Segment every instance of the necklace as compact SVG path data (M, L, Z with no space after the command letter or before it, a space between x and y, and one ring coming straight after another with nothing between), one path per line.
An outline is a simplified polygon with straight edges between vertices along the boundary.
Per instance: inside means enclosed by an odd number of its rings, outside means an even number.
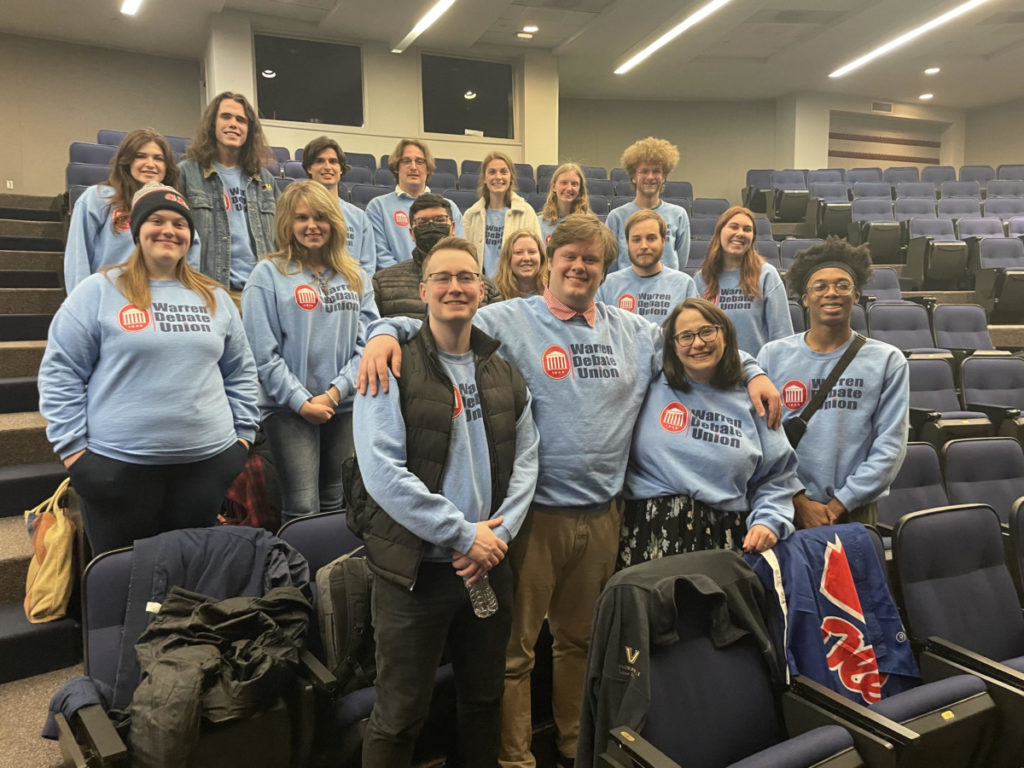
M318 287L320 292L322 301L326 302L328 291L329 278L325 278L324 275L325 270L322 269L312 273L315 282L313 284Z

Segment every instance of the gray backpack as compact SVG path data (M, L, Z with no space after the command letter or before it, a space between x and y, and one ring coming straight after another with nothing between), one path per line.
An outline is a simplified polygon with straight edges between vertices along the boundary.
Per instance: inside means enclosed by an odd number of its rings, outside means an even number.
M318 569L316 576L320 633L327 666L337 679L339 694L344 694L373 685L376 673L375 652L370 601L374 577L364 557L358 555L364 547L360 547Z

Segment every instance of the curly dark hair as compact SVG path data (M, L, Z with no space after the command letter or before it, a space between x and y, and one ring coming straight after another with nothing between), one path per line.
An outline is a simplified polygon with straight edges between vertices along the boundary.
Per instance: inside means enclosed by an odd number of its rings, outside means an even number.
M795 260L786 273L786 279L790 293L798 297L806 292L807 281L820 266L829 262L840 262L849 266L852 272L857 293L861 293L863 287L872 275L872 263L869 248L865 245L854 247L845 240L835 236L831 236L823 243L797 253Z

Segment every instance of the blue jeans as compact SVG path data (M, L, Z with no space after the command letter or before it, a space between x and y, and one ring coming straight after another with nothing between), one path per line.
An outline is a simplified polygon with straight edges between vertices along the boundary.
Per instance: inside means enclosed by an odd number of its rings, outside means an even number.
M344 500L341 472L342 461L354 452L351 412L337 414L325 424L312 424L296 413L274 412L264 419L263 426L268 438L278 476L282 499L282 524L298 517L319 512L337 512L343 510Z

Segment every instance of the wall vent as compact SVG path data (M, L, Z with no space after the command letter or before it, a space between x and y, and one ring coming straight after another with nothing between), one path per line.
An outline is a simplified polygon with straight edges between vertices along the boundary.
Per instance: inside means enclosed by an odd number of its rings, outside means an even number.
M893 106L891 103L875 101L877 102L872 102L871 110L877 112L892 112Z

